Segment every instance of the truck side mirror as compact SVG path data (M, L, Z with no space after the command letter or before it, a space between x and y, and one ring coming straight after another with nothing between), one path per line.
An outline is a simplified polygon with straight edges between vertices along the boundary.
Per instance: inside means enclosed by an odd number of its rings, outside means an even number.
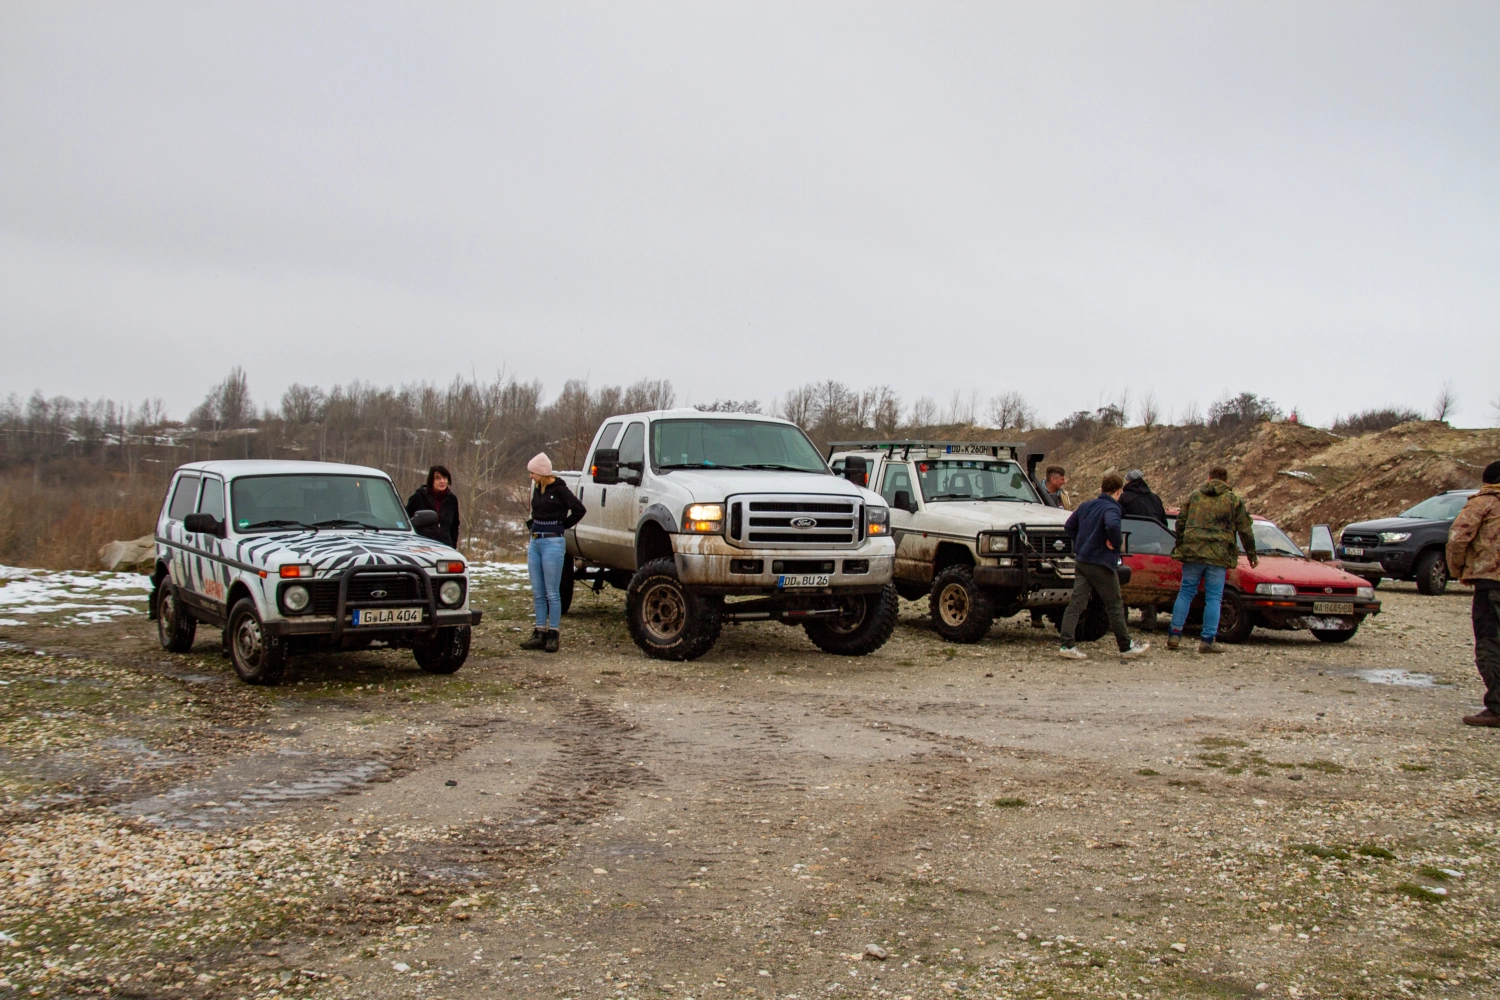
M185 516L184 521L184 528L187 533L206 534L221 538L225 537L225 523L207 513L193 513Z
M426 528L436 527L440 521L439 512L429 509L418 511L411 515L410 522L413 529L419 531Z
M852 455L845 458L842 474L844 478L857 486L864 487L868 485L868 466L865 457Z
M593 461L590 468L590 475L595 483L604 485L617 484L620 480L619 450L615 448L600 448L595 451Z
M641 484L643 476L644 461L629 461L619 463L619 469L623 470L620 474L620 478L629 485L637 486Z
M905 490L896 490L892 502L893 507L904 510L910 513L915 513L918 509L917 505L913 500L909 491Z
M1317 524L1312 526L1310 535L1309 554L1312 559L1320 561L1332 561L1335 557L1335 549L1333 535L1330 524Z

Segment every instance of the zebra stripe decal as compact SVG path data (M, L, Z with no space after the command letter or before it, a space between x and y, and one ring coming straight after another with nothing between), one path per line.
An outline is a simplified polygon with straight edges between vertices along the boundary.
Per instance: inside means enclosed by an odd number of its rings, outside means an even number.
M443 557L462 558L455 550L415 534L379 535L372 533L348 534L292 532L255 536L235 541L231 557L258 566L268 566L273 559L277 562L309 562L319 574L340 571L351 566L369 566L382 565L424 567Z

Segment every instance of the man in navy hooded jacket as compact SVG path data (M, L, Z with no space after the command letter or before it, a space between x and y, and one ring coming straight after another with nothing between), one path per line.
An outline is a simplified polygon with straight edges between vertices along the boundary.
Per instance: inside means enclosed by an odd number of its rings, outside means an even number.
M1078 621L1093 597L1104 603L1121 655L1127 657L1142 655L1150 646L1132 641L1129 636L1117 572L1123 543L1121 527L1122 510L1120 499L1124 484L1118 473L1109 473L1103 477L1100 496L1077 507L1065 524L1065 529L1073 543L1075 562L1075 583L1062 624L1062 643L1058 655L1072 659L1086 659L1087 655L1075 647L1075 638Z

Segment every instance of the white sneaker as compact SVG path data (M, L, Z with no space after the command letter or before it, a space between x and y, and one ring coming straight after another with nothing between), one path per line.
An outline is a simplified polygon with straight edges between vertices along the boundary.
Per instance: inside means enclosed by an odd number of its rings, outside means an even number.
M1143 655L1150 649L1150 643L1143 643L1132 640L1130 647L1126 650L1119 653L1122 658L1129 658Z
M1064 646L1059 648L1058 655L1063 658L1078 660L1084 660L1088 658L1087 654L1076 648Z

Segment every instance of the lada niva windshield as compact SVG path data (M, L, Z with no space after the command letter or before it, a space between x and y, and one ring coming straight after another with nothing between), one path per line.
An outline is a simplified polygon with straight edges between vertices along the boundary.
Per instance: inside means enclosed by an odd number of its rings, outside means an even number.
M1256 545L1257 556L1274 556L1298 558L1305 558L1305 555L1299 547L1274 524L1266 521L1253 521L1252 530ZM1245 549L1242 542L1238 545L1241 552Z
M924 501L976 500L1013 501L1036 503L1040 502L1021 469L1012 462L980 459L935 459L915 462Z
M1454 520L1470 498L1468 494L1442 494L1427 499L1400 513L1398 517L1403 518L1431 520Z
M766 421L673 419L656 421L651 426L651 450L653 467L658 470L687 469L760 469L832 474L816 448L801 430L793 425Z
M407 530L408 524L406 512L389 480L376 477L319 474L261 476L237 478L232 481L232 515L235 529L239 532L271 531L302 527L340 529Z

